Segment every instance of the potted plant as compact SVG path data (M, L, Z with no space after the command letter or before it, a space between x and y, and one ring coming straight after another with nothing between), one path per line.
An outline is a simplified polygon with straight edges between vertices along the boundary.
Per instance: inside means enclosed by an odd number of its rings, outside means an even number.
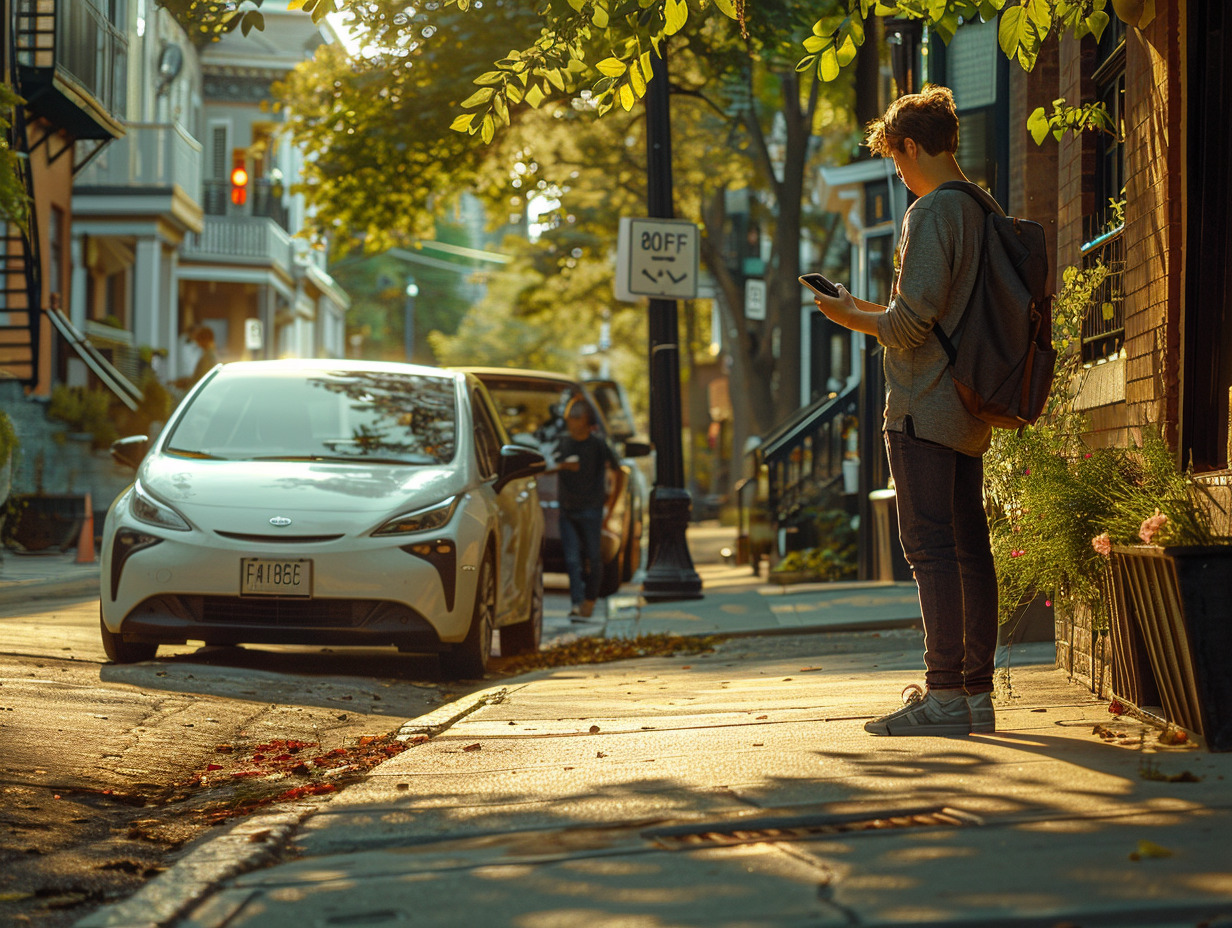
M1114 652L1113 692L1139 707L1159 703L1168 721L1203 735L1211 750L1232 750L1232 679L1226 670L1232 661L1232 627L1227 610L1228 593L1232 588L1232 543L1211 530L1212 513L1228 514L1191 473L1177 470L1169 448L1157 434L1147 433L1140 448L1127 453L1137 467L1136 478L1109 512L1107 530L1092 538L1092 548L1107 560L1111 573L1110 595Z

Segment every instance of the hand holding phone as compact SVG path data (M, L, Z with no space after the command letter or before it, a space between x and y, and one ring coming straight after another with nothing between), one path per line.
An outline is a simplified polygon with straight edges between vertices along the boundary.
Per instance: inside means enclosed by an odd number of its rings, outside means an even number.
M825 296L837 298L839 294L837 287L834 283L819 273L810 273L799 276L798 280L804 285L817 293Z

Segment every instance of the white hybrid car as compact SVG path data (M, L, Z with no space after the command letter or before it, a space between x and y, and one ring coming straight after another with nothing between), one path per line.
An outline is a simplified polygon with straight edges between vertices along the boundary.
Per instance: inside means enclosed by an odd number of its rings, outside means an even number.
M344 360L244 361L215 367L182 401L156 439L135 435L112 446L115 458L136 468L136 479L112 504L106 516L101 553L101 635L108 658L118 663L153 659L158 645L188 642L392 646L404 651L439 652L444 672L454 676L483 676L498 626L503 654L538 650L543 612L542 520L535 479L545 460L533 450L511 444L485 389L474 376L405 364Z

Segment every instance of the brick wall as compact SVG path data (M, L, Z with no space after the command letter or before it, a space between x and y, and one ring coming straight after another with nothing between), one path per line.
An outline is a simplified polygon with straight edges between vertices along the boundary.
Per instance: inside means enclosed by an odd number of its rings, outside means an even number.
M1009 115L1010 140L1009 145L1009 203L1005 205L1010 214L1039 222L1044 226L1049 248L1051 278L1048 289L1055 290L1057 277L1058 159L1058 145L1050 138L1038 147L1026 127L1027 118L1039 106L1051 111L1052 101L1059 96L1059 64L1057 54L1057 39L1049 38L1032 72L1024 72L1014 63L1010 64Z
M1182 248L1183 244L1184 153L1180 37L1182 15L1178 4L1158 4L1155 20L1144 30L1128 30L1125 92L1126 174L1126 400L1129 424L1136 426L1153 424L1161 428L1170 445L1176 445L1179 416L1183 274Z
M1178 4L1156 4L1157 17L1145 30L1128 29L1126 52L1125 129L1126 186L1125 357L1125 402L1088 409L1091 445L1123 444L1148 423L1159 427L1170 444L1175 448L1179 415L1183 279L1184 167L1181 32L1183 15ZM1094 210L1094 142L1089 133L1082 137L1067 136L1058 146L1058 267L1079 263L1085 215ZM1108 643L1100 622L1082 610L1056 611L1057 664L1094 692L1108 696ZM1080 43L1067 36L1059 47L1059 93L1072 104L1095 99L1091 77L1095 48L1090 39Z

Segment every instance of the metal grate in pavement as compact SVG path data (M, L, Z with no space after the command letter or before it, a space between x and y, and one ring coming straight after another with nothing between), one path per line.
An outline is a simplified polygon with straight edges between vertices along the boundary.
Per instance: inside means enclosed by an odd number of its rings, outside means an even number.
M667 850L688 850L765 842L812 840L840 834L919 827L954 827L984 824L978 817L946 806L886 810L879 814L859 813L839 816L822 814L752 818L649 829L641 832L642 837Z

